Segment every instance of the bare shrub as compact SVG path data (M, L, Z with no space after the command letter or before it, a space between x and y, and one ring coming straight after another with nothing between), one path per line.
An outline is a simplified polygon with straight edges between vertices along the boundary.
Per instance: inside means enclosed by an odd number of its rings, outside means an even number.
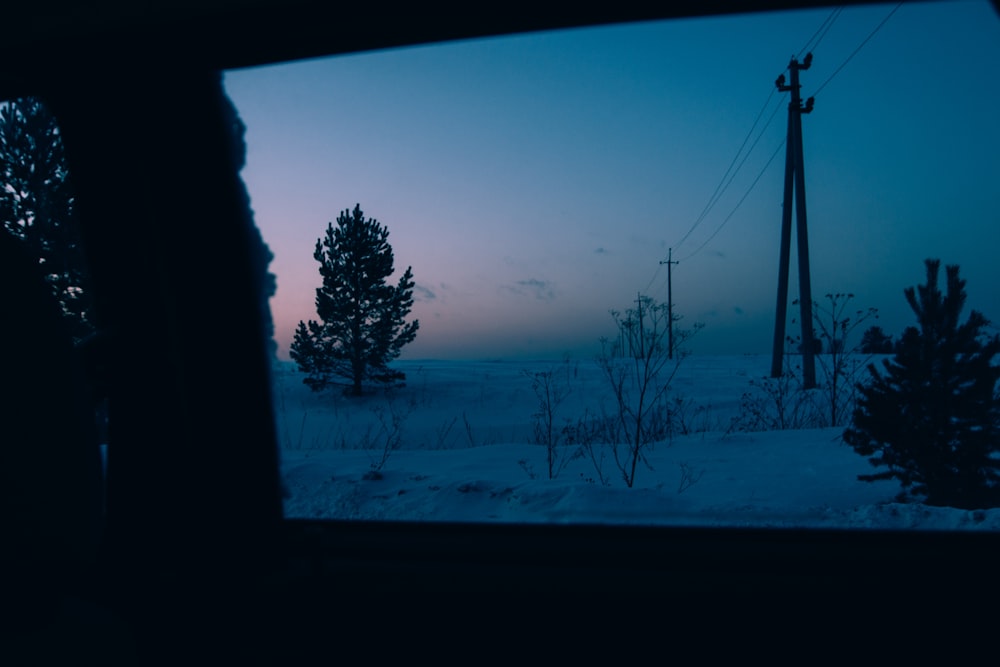
M679 484L677 490L678 494L682 493L700 480L704 473L704 469L697 469L687 462L680 462L679 465L681 473Z
M402 429L406 419L412 411L413 407L400 408L396 402L390 398L385 405L379 405L371 409L378 419L378 429L375 433L373 426L369 426L361 441L361 447L369 452L371 463L369 472L364 475L365 479L377 480L382 478L381 471L392 453L400 447L402 442Z
M610 416L605 414L597 416L591 414L589 410L585 410L583 416L579 417L575 423L565 425L562 432L567 446L578 446L581 455L591 461L597 475L597 480L603 486L609 486L610 482L605 471L606 445L613 439L616 428L616 420Z
M525 472L531 480L535 480L537 477L533 467L527 459L520 459L517 463Z
M800 374L789 368L779 377L754 379L749 382L750 387L741 397L739 414L734 420L733 429L740 431L762 431L813 428L821 425L820 413L815 401L816 389L805 389Z
M671 437L671 423L667 397L672 381L686 353L677 351L701 326L697 324L693 330L673 332L675 342L674 349L668 349L673 323L681 318L671 315L666 304L660 304L648 297L639 296L637 309L627 310L624 317L617 311L610 312L620 332L619 343L611 344L606 338L601 341L602 350L597 362L614 395L616 428L611 441L612 455L627 487L633 486L639 461L651 468L646 453L656 442Z
M859 374L870 363L871 355L866 355L864 361L857 358L860 348L860 342L852 344L848 340L854 330L869 319L878 319L878 311L874 308L849 312L849 306L855 295L842 293L828 294L824 295L827 302L813 301L813 317L819 339L825 341L825 353L816 356L824 375L824 381L821 385L826 424L830 426L841 426L849 420L856 403Z
M813 301L813 318L817 333L817 347L823 350L814 356L819 363L823 378L822 383L814 389L805 389L798 369L787 366L781 377L751 381L751 390L745 393L741 400L741 411L736 425L739 430L753 431L810 428L843 425L853 412L857 398L857 389L862 371L870 361L871 355L858 359L860 344L850 344L850 334L867 319L878 318L877 309L857 310L851 314L848 309L854 294L825 294L826 302ZM800 339L788 337L789 349L800 349Z
M583 452L580 448L572 449L567 446L566 429L557 428L557 412L571 392L570 376L575 374L575 369L571 369L569 361L565 360L561 366L544 371L533 372L525 370L521 373L530 380L532 390L537 400L537 411L532 414L534 442L545 447L548 478L555 479L569 461L582 456Z
M444 423L436 429L437 441L437 448L442 449L446 448L447 440L458 418L456 415L450 422Z

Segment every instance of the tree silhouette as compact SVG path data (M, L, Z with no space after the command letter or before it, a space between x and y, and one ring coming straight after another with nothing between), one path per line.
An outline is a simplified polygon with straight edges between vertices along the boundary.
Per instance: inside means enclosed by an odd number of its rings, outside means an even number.
M939 260L926 260L927 284L905 289L905 296L918 321L918 327L908 327L901 337L894 358L884 360L881 372L873 364L868 367L872 382L858 386L861 396L853 417L853 426L845 431L844 438L860 455L868 456L872 466L889 468L876 474L858 476L861 480L899 479L906 494L924 497L926 503L972 509L998 505L1000 471L1000 403L996 391L1000 368L990 362L1000 350L1000 337L986 335L983 330L989 323L983 315L973 309L965 323L958 323L966 297L958 266L947 266L946 294L938 288Z
M74 209L74 197L71 190L62 137L54 117L37 98L20 98L0 106L0 222L5 230L21 240L27 247L27 252L38 261L45 278L58 302L73 340L78 342L94 332L91 317L92 304L86 263Z
M264 241L259 229L255 223L249 195L241 178L240 185L247 228L251 235L250 245L251 259L255 273L261 282L261 295L260 312L263 320L269 355L275 359L277 354L277 344L274 339L274 327L269 300L276 292L277 287L275 274L269 272L269 266L274 257L269 247ZM231 140L233 150L232 161L238 173L245 166L247 149L245 139L246 127L230 99L223 95L223 108L224 118Z
M353 211L345 210L337 217L336 226L329 222L325 238L317 240L313 257L319 262L323 285L316 290L316 311L321 321L299 322L289 354L307 376L303 381L314 390L320 390L331 384L334 376L350 378L352 395L361 395L364 380L389 384L406 379L403 373L388 369L387 364L398 356L403 346L414 339L419 326L418 321L404 322L413 305L412 290L414 286L411 269L407 268L395 287L386 283L393 270L393 251L387 240L388 230L372 218L367 219L357 204Z
M892 352L894 347L892 336L886 334L880 326L875 325L868 328L863 334L860 349L861 353L872 354L887 354Z

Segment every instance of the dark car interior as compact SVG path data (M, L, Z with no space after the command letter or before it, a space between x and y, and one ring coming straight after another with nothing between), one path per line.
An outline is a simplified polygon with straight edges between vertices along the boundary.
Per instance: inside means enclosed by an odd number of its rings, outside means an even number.
M407 4L341 6L306 0L226 0L138 3L43 0L4 9L0 45L0 100L37 95L53 110L64 138L93 286L101 345L87 364L75 352L31 262L0 234L4 362L0 472L5 522L0 657L2 664L94 664L293 662L300 651L335 662L358 650L372 659L421 656L429 648L462 643L472 635L516 653L547 637L587 655L590 643L613 645L635 631L632 641L678 639L710 615L714 628L769 618L799 619L850 608L852 617L962 618L999 592L1000 536L993 534L408 523L284 520L265 335L250 260L246 203L225 124L221 69L443 40L594 24L829 4L784 0L663 3L463 5L460 9ZM110 411L106 485L102 484L91 402L95 383L103 387ZM644 613L624 619L610 599ZM419 644L398 642L403 628L423 638ZM481 646L469 660L495 652Z

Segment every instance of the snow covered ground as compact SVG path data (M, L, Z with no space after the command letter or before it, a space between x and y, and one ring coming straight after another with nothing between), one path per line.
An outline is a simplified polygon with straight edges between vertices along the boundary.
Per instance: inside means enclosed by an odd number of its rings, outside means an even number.
M768 355L694 356L684 359L672 384L672 398L683 400L672 432L648 452L648 465L639 463L632 488L628 488L607 444L594 443L591 456L577 444L562 444L556 450L565 466L550 480L545 447L535 443L533 426L540 402L532 388L532 374L548 371L566 398L555 410L556 434L584 417L614 412L613 394L593 359L554 361L400 361L393 365L407 374L406 387L354 399L334 390L313 394L292 363L278 363L273 376L286 517L431 521L509 522L952 530L992 530L1000 528L1000 510L970 511L893 502L900 489L897 481L861 482L856 475L875 470L840 439L843 427L757 431L745 429L754 423L745 405L766 406L766 396L750 382L761 383L771 365Z

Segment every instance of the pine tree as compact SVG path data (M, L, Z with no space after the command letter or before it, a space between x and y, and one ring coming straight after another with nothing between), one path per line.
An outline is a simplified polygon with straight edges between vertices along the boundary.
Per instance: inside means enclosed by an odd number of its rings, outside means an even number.
M874 466L889 468L885 471L858 477L863 480L899 479L905 494L923 498L926 503L972 509L1000 505L1000 398L996 392L1000 369L990 362L1000 350L1000 336L983 333L989 322L980 312L973 310L964 324L958 321L967 297L957 266L947 266L946 294L938 288L939 260L926 260L927 284L905 289L905 296L918 321L918 327L908 327L900 338L895 356L884 361L881 372L873 365L868 366L871 382L857 386L862 396L853 417L853 427L846 430L843 439Z
M0 226L25 243L31 256L36 258L59 304L73 339L78 342L93 333L91 297L84 253L74 209L74 199L70 186L62 136L54 117L40 101L34 98L21 98L0 106Z
M894 347L892 336L886 334L880 326L875 325L869 328L864 332L860 346L860 352L867 354L887 354L892 352Z
M403 346L414 339L419 326L418 321L404 322L413 305L412 291L414 286L411 267L407 268L395 287L386 283L393 270L393 251L387 240L388 230L372 218L367 219L357 204L353 211L345 210L337 217L336 226L329 222L325 238L317 240L313 257L319 262L323 285L316 292L316 311L321 321L299 322L289 354L307 376L304 382L315 390L320 390L332 383L334 375L350 379L352 395L361 395L364 380L388 384L406 379L403 373L389 369L387 364L398 356Z

